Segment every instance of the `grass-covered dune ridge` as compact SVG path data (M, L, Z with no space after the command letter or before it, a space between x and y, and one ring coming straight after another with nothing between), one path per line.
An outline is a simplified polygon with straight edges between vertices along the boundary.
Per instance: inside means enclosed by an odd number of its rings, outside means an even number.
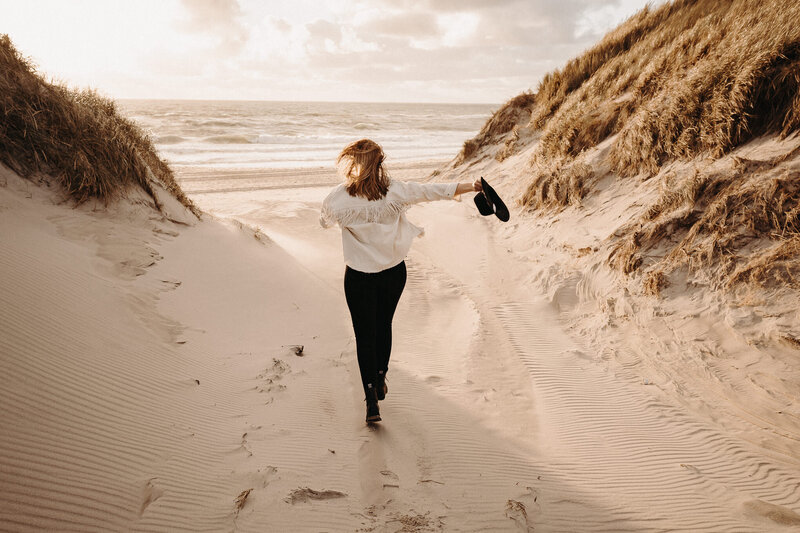
M668 170L667 165L682 161L704 161L706 165L689 176L677 172L641 218L616 235L619 241L608 262L628 274L653 265L644 260L648 250L665 243L666 236L674 241L664 253L661 267L687 265L691 268L724 263L713 282L719 286L778 278L800 285L795 278L800 238L800 199L798 167L788 157L765 164L742 160L730 171L708 165L758 136L770 134L785 138L800 130L800 2L795 0L675 0L655 8L647 7L607 34L597 45L544 78L534 93L526 93L508 102L492 117L477 137L466 142L459 160L466 160L486 147L494 147L494 156L501 161L513 153L521 132L537 133L526 175L527 188L520 201L533 209L556 209L581 204L597 179L610 170L620 178L646 179ZM587 165L588 155L603 142L601 164ZM785 268L764 268L765 257L779 258ZM775 244L752 247L751 242L759 239ZM648 281L654 289L660 284L658 275Z
M534 94L524 93L510 100L493 115L475 139L468 141L467 152L494 141L518 124L509 118L527 114L529 127L542 131L543 137L536 155L543 158L575 156L618 132L610 156L614 171L629 177L643 171L653 172L670 159L695 156L705 152L719 155L762 133L779 130L784 136L800 128L800 24L800 4L792 0L675 0L656 9L645 8L605 36L598 44L560 69L545 76Z
M79 204L93 197L109 202L131 187L139 186L152 197L157 207L161 207L151 184L154 179L196 215L200 212L184 194L166 163L160 159L148 135L117 111L114 102L90 90L75 90L46 81L16 49L7 35L0 35L0 99L3 115L0 125L0 161L22 176L29 177L39 174L55 177Z

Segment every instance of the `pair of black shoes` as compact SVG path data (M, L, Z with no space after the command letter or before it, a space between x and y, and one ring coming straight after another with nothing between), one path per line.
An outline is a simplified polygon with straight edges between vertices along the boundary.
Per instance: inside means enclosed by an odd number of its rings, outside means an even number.
M366 423L371 423L381 421L380 411L379 410L378 401L384 400L388 389L385 378L385 373L379 373L376 385L375 387L368 386L366 397L367 408L366 419Z
M488 216L494 214L503 222L507 222L510 218L510 214L508 209L495 190L481 177L482 191L476 194L474 201L480 213L484 216Z

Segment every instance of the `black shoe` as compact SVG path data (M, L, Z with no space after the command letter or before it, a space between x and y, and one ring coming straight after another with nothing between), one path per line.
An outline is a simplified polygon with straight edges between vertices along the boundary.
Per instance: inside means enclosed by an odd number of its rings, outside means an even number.
M386 383L386 377L385 373L379 373L376 386L376 391L377 399L380 401L384 400L387 392L388 392L388 387Z
M507 207L494 189L481 177L482 191L476 194L474 201L481 215L486 216L494 214L503 222L507 222L510 218L510 214Z
M367 423L371 423L381 421L380 411L378 405L378 400L375 389L370 388L367 390L366 405L367 405L366 420Z

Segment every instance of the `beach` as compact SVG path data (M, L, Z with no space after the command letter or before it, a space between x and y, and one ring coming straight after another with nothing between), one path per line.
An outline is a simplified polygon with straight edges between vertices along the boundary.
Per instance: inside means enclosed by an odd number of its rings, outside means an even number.
M542 293L534 265L553 255L544 247L520 248L512 233L526 217L516 208L508 225L478 215L470 199L414 206L408 216L427 230L408 256L409 280L396 315L387 400L381 402L383 423L366 427L353 337L342 288L343 267L339 232L318 225L319 204L335 180L330 170L238 171L229 179L198 169L177 177L206 216L188 225L158 217L136 196L104 211L88 204L76 209L60 204L58 192L34 187L6 171L2 193L4 240L3 276L15 290L2 292L5 348L26 356L4 361L4 423L19 429L0 438L8 495L1 516L7 526L19 531L79 524L81 530L424 531L510 531L787 530L796 526L796 456L759 447L760 430L738 433L675 403L663 384L624 365L625 361L597 353L565 321L568 292ZM424 179L432 165L396 169L406 179Z
M119 10L70 5L71 24L45 25L37 8L8 14L25 48L0 33L0 371L0 531L282 532L787 532L800 530L800 77L800 4L786 0L716 2L674 0L632 9L627 3L454 5L443 3L328 5L313 12L292 3L186 2L158 9L130 2L120 27ZM405 258L408 276L394 319L385 400L362 381L344 283L344 249L362 242L367 251ZM324 209L345 226L324 229L319 221L324 200L349 171L371 170L355 187L382 192L382 177L468 194L417 204L423 187L397 185L370 202L344 197L340 209ZM98 89L74 89L36 66L42 51L70 79L103 73L119 94L161 98L115 100ZM400 250L410 231L398 212L425 231ZM490 94L512 96L500 106L479 103ZM473 184L484 178L483 209Z
M622 324L617 351L596 352L589 331L604 331L601 318L580 314L580 281L554 269L561 260L553 239L576 243L589 228L601 229L597 224L581 224L572 232L547 230L548 223L539 224L536 232L514 231L529 220L518 209L510 225L478 216L468 194L463 202L439 202L415 207L408 216L425 227L426 235L415 244L408 259L409 283L398 310L388 400L382 403L384 422L360 445L360 482L377 520L364 526L393 532L392 517L425 516L412 530L478 531L539 529L553 531L680 529L728 530L740 527L777 531L799 524L794 511L797 476L792 420L763 414L784 437L748 428L766 398L738 386L748 398L747 413L729 413L741 408L736 400L704 409L705 395L671 388L692 376L693 368L674 367L666 380L658 368L641 364L640 345ZM347 331L348 314L343 301L339 233L316 228L319 204L329 187L287 187L282 190L264 190L236 200L223 194L204 194L193 197L203 209L260 228L310 272L337 293L340 319ZM439 178L467 181L483 170L505 185L492 162ZM695 339L679 348L713 346L718 337L695 328ZM355 399L360 399L351 337L349 367ZM761 373L778 375L781 362L762 360ZM768 474L754 476L754 465L774 460ZM729 340L727 350L744 358L740 344ZM301 185L308 179L301 170L296 177ZM788 508L766 502L785 501Z

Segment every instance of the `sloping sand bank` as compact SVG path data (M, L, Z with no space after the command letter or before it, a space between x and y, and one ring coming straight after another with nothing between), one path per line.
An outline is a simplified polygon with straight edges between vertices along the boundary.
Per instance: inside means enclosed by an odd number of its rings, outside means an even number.
M306 187L302 171L281 190L250 186L246 192L209 192L205 185L192 197L201 208L261 229L211 218L188 227L164 220L135 198L105 210L56 204L59 196L4 172L0 192L0 284L0 427L0 529L195 531L631 531L700 530L788 531L800 524L798 456L766 453L743 436L717 426L641 383L620 374L562 329L556 300L543 296L531 278L530 253L516 254L494 220L477 216L470 202L442 202L413 208L409 216L428 230L409 255L409 281L395 320L395 343L381 425L367 427L341 277L343 269L338 231L318 228L317 215L326 187Z

